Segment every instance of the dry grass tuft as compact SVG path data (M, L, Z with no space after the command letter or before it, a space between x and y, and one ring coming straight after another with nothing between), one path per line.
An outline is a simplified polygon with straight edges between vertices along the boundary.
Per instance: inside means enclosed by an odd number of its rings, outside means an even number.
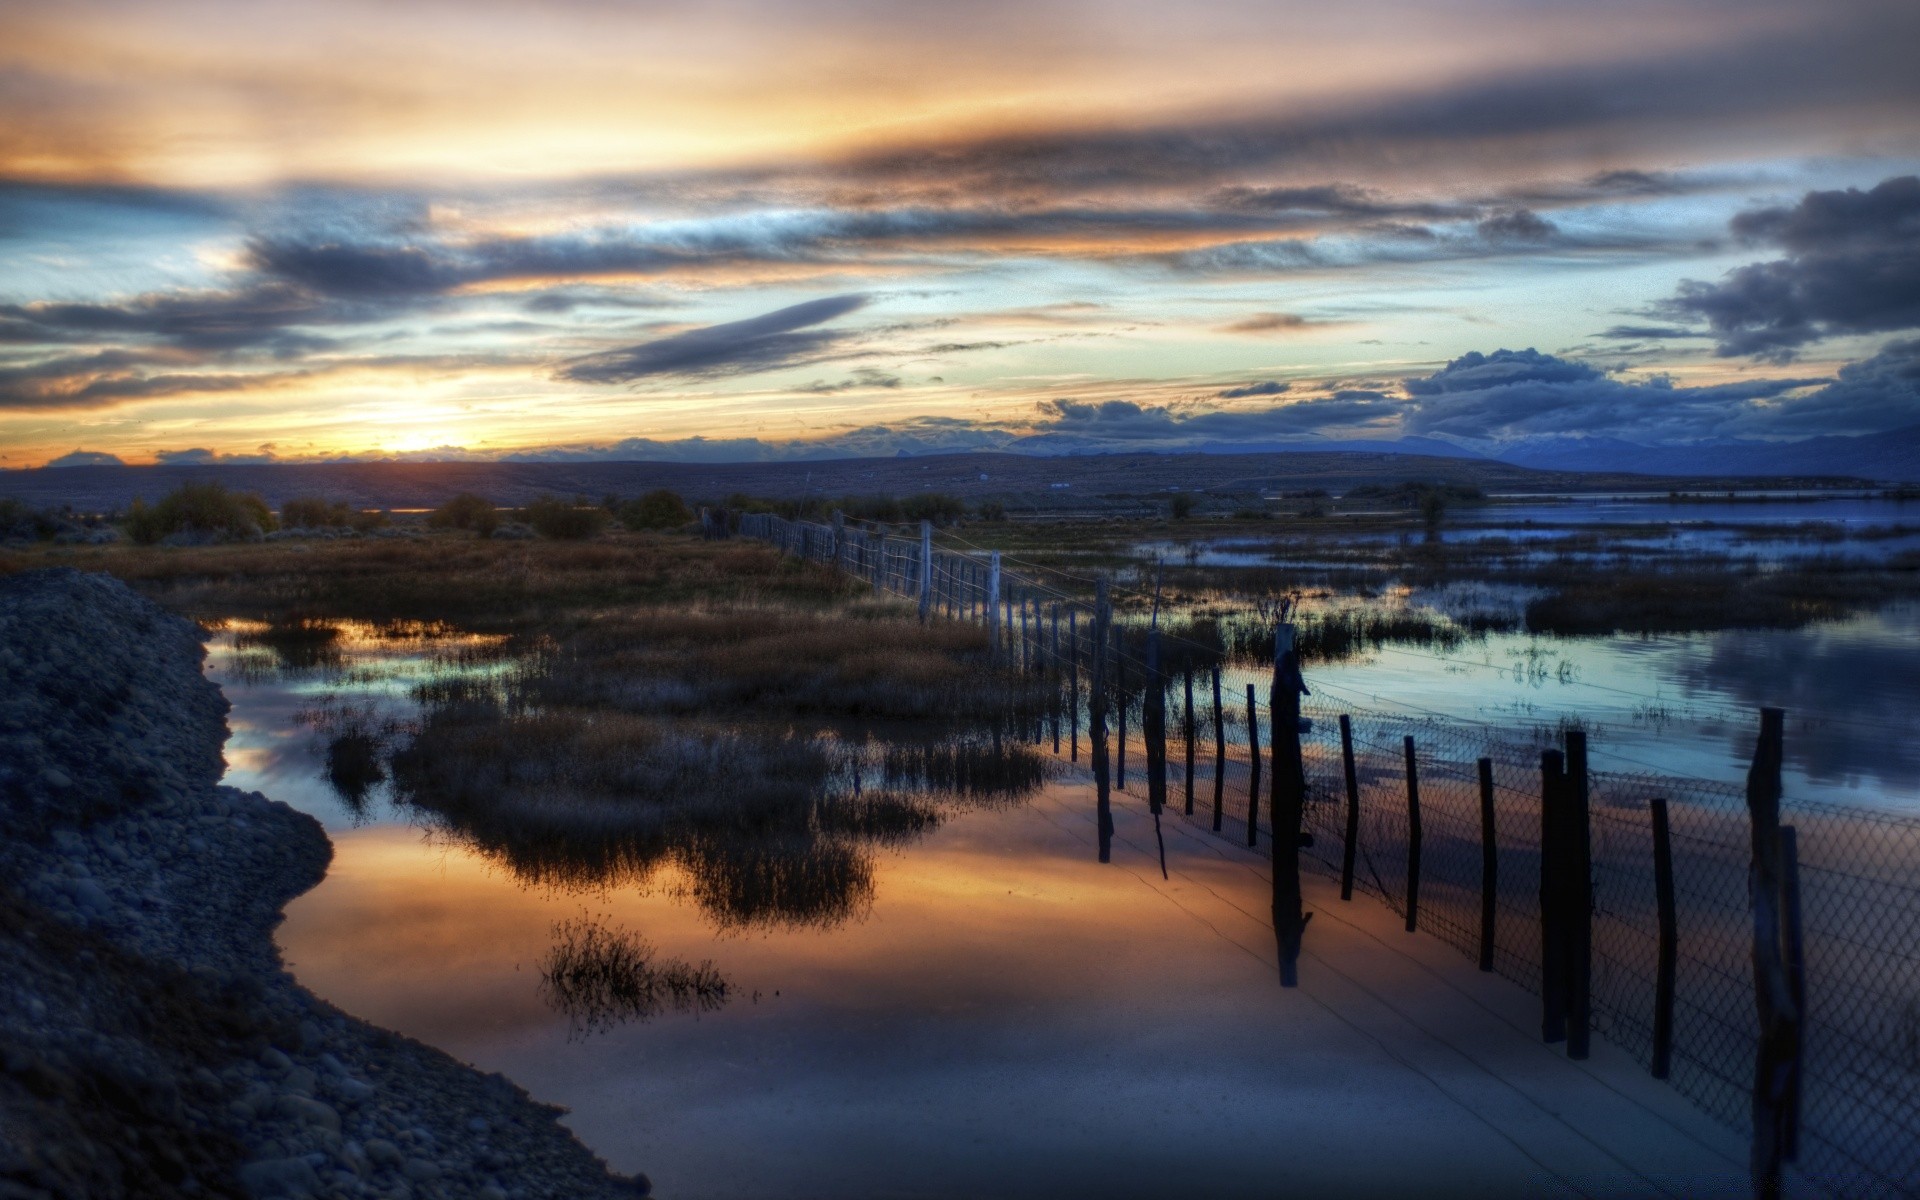
M601 924L588 916L555 923L553 942L540 967L542 984L552 1004L570 1018L576 1032L598 1032L628 1021L644 1021L667 1012L710 1012L726 1004L732 988L710 961L692 965L676 959L659 960L653 947L638 935Z

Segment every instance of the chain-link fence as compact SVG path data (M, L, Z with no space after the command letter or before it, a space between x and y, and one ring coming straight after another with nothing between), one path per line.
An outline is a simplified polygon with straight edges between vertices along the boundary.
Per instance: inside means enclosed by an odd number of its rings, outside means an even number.
M1840 1197L1920 1196L1920 820L1786 797L1781 818L1797 835L1805 982L1799 1170ZM1749 1129L1758 1019L1754 991L1749 820L1742 786L1676 775L1594 771L1589 776L1592 1028L1645 1065L1653 1061L1660 938L1651 801L1667 801L1676 930L1669 1081L1704 1109L1736 1128ZM1349 717L1357 790L1353 885L1407 914L1410 834L1406 739L1413 739L1421 817L1417 926L1478 959L1483 953L1483 812L1478 760L1491 759L1494 862L1492 970L1538 994L1545 976L1542 906L1542 738L1489 726L1368 711L1312 699L1303 704L1301 746L1307 781L1305 861L1338 877L1347 849L1348 794L1338 718ZM979 621L993 630L1006 663L1071 679L1068 752L1085 758L1092 619L1086 599L1034 574L1002 571L999 556L935 549L929 536L902 538L768 516L748 516L739 529L955 619ZM1264 816L1271 746L1252 747L1249 726L1272 729L1262 686L1249 709L1245 672L1201 670L1193 714L1185 712L1186 680L1174 678L1166 696L1168 807L1231 841L1270 844ZM1143 693L1153 669L1118 638L1109 646L1115 787L1144 794Z

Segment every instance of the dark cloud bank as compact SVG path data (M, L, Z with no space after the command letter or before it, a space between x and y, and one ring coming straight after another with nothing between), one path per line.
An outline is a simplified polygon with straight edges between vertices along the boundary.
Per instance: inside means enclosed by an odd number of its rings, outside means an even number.
M1732 220L1732 232L1745 242L1784 248L1786 257L1741 266L1716 283L1690 282L1663 307L1675 317L1706 321L1723 356L1751 355L1786 362L1805 344L1838 335L1883 333L1920 327L1920 176L1890 178L1869 190L1822 191L1807 194L1797 205L1745 212Z

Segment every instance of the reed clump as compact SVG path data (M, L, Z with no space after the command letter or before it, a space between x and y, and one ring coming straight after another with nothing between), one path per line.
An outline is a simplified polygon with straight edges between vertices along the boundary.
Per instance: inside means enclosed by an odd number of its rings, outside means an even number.
M724 1006L732 992L730 984L709 960L697 964L661 957L648 941L636 934L585 916L556 923L552 931L552 944L540 965L541 982L551 1004L569 1017L577 1031L597 1032L628 1021L643 1021L668 1012L710 1012Z

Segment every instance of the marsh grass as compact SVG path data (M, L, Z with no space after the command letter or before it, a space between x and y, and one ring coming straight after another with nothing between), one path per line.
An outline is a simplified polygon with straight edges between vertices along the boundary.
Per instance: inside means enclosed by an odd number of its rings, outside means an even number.
M629 1021L645 1021L668 1012L701 1013L714 1011L726 1004L733 988L710 961L692 965L682 960L661 958L651 944L636 934L585 916L555 923L552 932L552 943L540 966L541 983L550 1003L569 1018L575 1034L600 1032Z
M25 546L0 549L0 573L55 565L109 572L176 611L205 621L239 617L268 621L289 616L448 623L476 632L530 632L582 612L630 607L731 603L822 610L865 597L868 590L825 568L783 558L768 546L745 541L710 542L662 533L617 532L589 541L492 541L455 531L416 537L182 547L136 546Z

